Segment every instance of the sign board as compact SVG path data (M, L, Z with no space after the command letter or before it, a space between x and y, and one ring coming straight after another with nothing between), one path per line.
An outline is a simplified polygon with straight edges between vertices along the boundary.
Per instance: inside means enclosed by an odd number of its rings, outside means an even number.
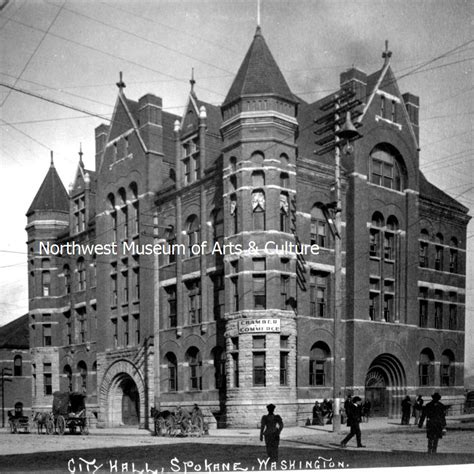
M280 333L280 319L247 319L245 320L239 321L239 334L252 333Z

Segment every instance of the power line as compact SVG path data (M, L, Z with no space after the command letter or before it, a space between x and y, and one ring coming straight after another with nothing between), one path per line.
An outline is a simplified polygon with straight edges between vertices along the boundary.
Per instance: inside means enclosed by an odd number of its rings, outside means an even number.
M51 22L47 29L44 33L37 45L24 66L21 71L18 77L15 81L14 85L16 85L34 57L41 46L44 40L47 36L49 34L50 30L62 11L65 4L65 0ZM5 98L1 101L0 108L4 105L7 99L9 98L11 91L9 91Z

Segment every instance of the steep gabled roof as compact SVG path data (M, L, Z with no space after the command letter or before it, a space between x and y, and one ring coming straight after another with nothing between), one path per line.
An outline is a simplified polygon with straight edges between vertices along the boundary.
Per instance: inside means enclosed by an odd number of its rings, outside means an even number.
M29 337L28 314L25 314L0 328L0 348L25 349L29 348Z
M28 216L35 211L60 211L69 212L69 196L54 166L52 161L51 165L46 176L30 206L26 215Z
M295 97L290 90L286 81L268 47L261 33L260 27L257 27L256 33L229 91L224 101L223 106L243 96L252 95L264 95L273 94L296 103Z
M464 206L456 200L444 192L428 181L422 172L420 170L419 175L420 176L419 185L420 197L424 197L436 202L452 207L464 213L466 213L470 210Z

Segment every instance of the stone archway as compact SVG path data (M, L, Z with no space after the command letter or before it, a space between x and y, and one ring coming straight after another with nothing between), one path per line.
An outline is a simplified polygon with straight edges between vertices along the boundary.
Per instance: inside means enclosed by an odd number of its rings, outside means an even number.
M371 411L374 416L383 416L394 417L399 415L400 411L401 398L406 394L406 378L405 371L399 359L390 354L386 353L376 357L371 364L367 373L365 381L365 398L371 402Z
M101 409L105 415L106 423L108 427L127 425L132 426L140 426L146 423L145 390L143 380L135 367L130 361L122 360L111 365L108 369L102 381L100 393L100 403Z

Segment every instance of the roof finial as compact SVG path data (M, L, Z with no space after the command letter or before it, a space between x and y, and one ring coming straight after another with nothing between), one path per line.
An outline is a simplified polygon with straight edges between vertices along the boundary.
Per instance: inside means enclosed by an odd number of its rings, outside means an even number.
M196 82L194 78L194 68L192 68L192 73L190 81L189 81L191 85L191 93L194 94L194 86Z
M261 26L260 25L260 0L257 0L257 27Z
M382 58L384 59L384 63L385 65L389 63L390 61L390 57L392 56L392 52L388 50L388 40L385 40L385 50L382 54Z
M79 159L79 163L82 167L83 166L83 162L82 158L83 154L82 149L82 143L80 142Z
M51 149L50 153L51 163L50 162L51 167L54 167L54 165L53 152Z
M118 87L120 92L122 92L123 88L127 87L125 86L127 85L123 82L122 71L120 71L119 78L119 82L116 83L117 87Z

